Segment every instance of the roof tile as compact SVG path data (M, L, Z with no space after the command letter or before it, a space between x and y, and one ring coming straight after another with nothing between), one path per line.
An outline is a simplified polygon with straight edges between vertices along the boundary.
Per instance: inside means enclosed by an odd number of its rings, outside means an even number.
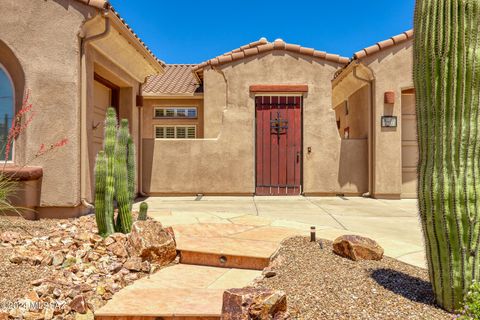
M351 59L334 54L328 54L322 51L317 51L311 48L305 48L298 45L285 43L282 39L278 39L273 42L268 42L264 37L259 40L238 48L195 66L193 69L196 72L201 72L207 65L217 65L227 63L273 50L283 50L313 57L323 59L337 63L344 64L348 63Z
M148 77L143 89L143 93L150 95L193 95L197 93L203 92L203 88L199 80L194 73L192 69L195 65L183 64L173 64L171 65L166 65L165 70L165 74L161 75L155 75Z
M354 59L361 59L365 57L376 53L413 38L414 34L413 29L412 29L395 36L394 36L389 39L379 42L372 46L363 49L359 51L354 54Z

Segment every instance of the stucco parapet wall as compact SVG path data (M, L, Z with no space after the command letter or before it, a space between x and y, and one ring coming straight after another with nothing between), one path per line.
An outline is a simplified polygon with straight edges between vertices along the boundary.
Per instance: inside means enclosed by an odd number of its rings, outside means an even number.
M412 29L397 35L385 40L379 42L374 45L370 46L359 51L354 54L354 59L361 59L368 56L384 50L393 46L404 42L414 37L414 30Z
M87 5L101 9L108 8L109 6L109 2L106 0L76 0Z
M303 47L299 45L287 43L280 39L278 39L273 42L269 42L264 38L261 39L219 56L202 63L192 68L193 72L200 73L206 66L216 66L225 64L240 60L257 55L276 50L291 52L341 64L346 64L350 62L350 58L343 57L336 54L331 54L323 51L319 51L312 48Z

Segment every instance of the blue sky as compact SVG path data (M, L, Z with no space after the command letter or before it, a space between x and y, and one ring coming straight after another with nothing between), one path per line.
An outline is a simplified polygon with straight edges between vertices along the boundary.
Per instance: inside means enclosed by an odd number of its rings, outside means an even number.
M391 1L387 0L372 0L360 1L356 0L334 1L321 0L311 1L297 0L293 1L249 0L226 1L222 0L110 0L114 7L157 56L168 63L199 63L263 37L271 41L281 38L287 42L317 49L350 57L358 50L412 28L413 21L414 0Z

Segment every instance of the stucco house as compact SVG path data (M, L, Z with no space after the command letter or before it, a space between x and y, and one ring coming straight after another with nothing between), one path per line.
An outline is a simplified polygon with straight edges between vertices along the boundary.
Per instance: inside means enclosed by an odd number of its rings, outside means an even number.
M411 76L413 31L408 31L357 52L352 59L276 40L271 42L263 38L197 65L162 63L144 44L106 0L6 0L1 3L0 33L0 116L9 120L20 107L27 88L37 115L28 131L14 143L14 151L7 168L28 165L23 170L23 204L34 209L29 218L78 216L92 210L95 157L103 142L103 124L106 107L114 106L121 118L127 118L137 147L138 167L138 194L145 195L343 195L395 199L415 197L417 152L415 118L415 93ZM53 155L32 160L40 144L67 137L70 142ZM6 120L2 133L9 128Z
M21 106L25 91L29 89L35 117L29 128L14 144L13 158L8 159L9 165L24 166L22 177L25 189L19 198L20 204L37 210L24 213L29 218L77 216L91 211L94 160L102 142L105 111L108 106L114 106L121 117L129 119L131 129L137 145L140 146L139 125L139 110L137 106L141 104L141 86L149 75L163 73L165 66L145 45L105 0L2 0L1 4L0 29L0 91L3 97L0 101L1 116L9 119ZM41 143L50 143L64 137L68 139L68 144L51 155L34 159ZM5 133L2 138L4 144Z
M416 168L417 154L413 81L411 76L413 32L411 30L358 52L350 59L277 40L270 42L263 38L198 65L167 65L165 74L150 77L143 89L145 103L142 109L142 192L151 195L211 194L216 195L347 195L394 199L416 197Z

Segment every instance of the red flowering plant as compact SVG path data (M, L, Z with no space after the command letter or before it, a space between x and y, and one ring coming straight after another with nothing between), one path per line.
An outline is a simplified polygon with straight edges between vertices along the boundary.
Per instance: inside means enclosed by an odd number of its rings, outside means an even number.
M5 216L10 213L15 213L22 217L21 212L29 209L17 207L12 204L12 200L15 196L15 194L19 187L18 173L30 163L36 159L54 151L54 150L65 146L68 142L68 138L63 138L49 145L41 144L35 155L21 166L16 165L12 165L13 170L5 170L9 165L9 161L12 151L12 147L15 141L29 128L36 113L30 100L30 91L27 90L23 99L21 108L14 116L10 127L8 133L4 139L5 143L3 150L5 158L3 168L0 172L0 213Z

